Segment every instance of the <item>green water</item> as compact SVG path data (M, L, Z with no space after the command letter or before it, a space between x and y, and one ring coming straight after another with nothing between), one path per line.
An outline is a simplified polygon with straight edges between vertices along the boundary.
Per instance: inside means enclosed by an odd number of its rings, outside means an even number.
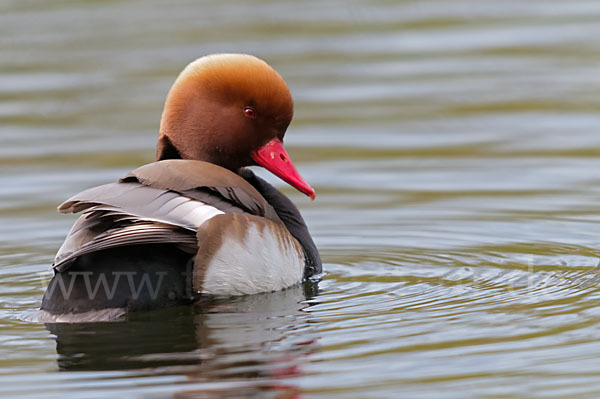
M600 3L595 1L511 0L369 1L77 1L6 0L0 4L0 392L2 398L104 398L111 396L138 398L313 398L597 398L600 394L600 269L600 43ZM315 202L276 182L301 208L325 262L323 280L316 286L297 287L282 292L219 302L201 309L181 308L135 315L123 323L47 326L34 320L53 258L74 218L55 213L57 204L82 189L114 181L136 166L152 161L162 103L175 76L192 59L213 52L248 52L268 60L288 82L296 102L296 115L285 140L299 170L318 192Z

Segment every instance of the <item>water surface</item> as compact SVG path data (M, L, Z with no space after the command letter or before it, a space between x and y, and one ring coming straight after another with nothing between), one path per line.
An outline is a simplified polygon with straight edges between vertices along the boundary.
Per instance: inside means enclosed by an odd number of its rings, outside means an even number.
M413 398L597 398L600 394L600 289L599 251L600 223L600 73L600 3L592 1L511 0L395 1L215 2L180 1L71 1L12 0L0 4L0 378L0 397L104 398L109 395L142 398L274 397ZM152 160L162 104L175 75L192 59L213 52L250 52L267 60L286 78L296 101L296 116L285 138L292 158L318 194L315 203L272 179L300 206L326 264L322 282L277 293L217 302L202 308L179 308L134 315L126 322L77 325L45 325L34 320L52 259L74 219L54 212L58 203L82 189L114 181L135 167Z

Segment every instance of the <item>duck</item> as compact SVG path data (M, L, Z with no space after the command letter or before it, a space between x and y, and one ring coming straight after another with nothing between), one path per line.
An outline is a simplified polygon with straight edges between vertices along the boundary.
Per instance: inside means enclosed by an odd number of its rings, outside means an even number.
M43 296L40 309L48 316L95 314L116 314L197 303L206 298L248 295L282 290L319 276L323 271L319 252L298 209L288 197L252 171L249 166L263 167L314 201L315 191L298 172L283 144L284 137L294 113L293 99L284 79L263 60L249 54L213 54L196 59L183 69L168 92L160 122L155 161L134 170L115 182L88 189L73 196L57 207L60 213L80 214L57 253L52 266L53 276Z

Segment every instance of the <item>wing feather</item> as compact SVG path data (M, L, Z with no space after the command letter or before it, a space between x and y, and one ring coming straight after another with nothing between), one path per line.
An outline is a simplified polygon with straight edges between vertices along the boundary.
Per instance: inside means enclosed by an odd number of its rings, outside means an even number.
M195 232L202 223L212 217L223 212L203 202L181 195L177 192L161 190L143 185L139 183L113 183L86 190L70 198L58 208L60 212L69 213L83 210L106 211L106 216L115 216L175 225Z
M193 251L197 250L196 232L203 223L217 215L225 213L249 213L276 221L281 221L274 209L256 189L239 175L216 165L200 161L172 160L152 163L137 169L118 182L91 188L73 196L58 207L61 213L73 213L84 212L76 222L58 252L53 267L58 271L66 270L78 256L114 247L140 244L175 243Z
M141 166L122 178L120 182L138 182L150 187L166 190L176 191L182 193L191 191L194 195L203 192L209 191L213 198L218 197L249 213L276 221L281 221L274 209L256 189L239 175L222 167L206 162L195 160L164 160ZM212 205L214 201L208 201Z
M211 218L223 212L208 204L172 191L158 189L134 182L129 183L114 183L86 190L72 197L60 206L59 210L64 213L85 211L76 222L58 252L53 267L58 271L66 270L78 256L112 247L143 244L174 243L186 248L197 248L197 241L195 234L200 225Z
M110 229L103 232L82 243L78 246L70 245L66 245L72 236L69 236L57 254L53 267L57 271L61 272L67 269L78 256L110 248L129 245L167 243L174 243L184 247L193 248L197 248L197 241L194 235L172 226L153 223L139 223L126 226Z

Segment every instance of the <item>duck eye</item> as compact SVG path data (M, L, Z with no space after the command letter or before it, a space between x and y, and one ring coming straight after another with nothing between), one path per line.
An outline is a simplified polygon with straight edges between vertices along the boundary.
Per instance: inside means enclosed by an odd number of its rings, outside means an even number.
M246 116L252 118L256 118L256 111L251 107L247 107L243 109Z

